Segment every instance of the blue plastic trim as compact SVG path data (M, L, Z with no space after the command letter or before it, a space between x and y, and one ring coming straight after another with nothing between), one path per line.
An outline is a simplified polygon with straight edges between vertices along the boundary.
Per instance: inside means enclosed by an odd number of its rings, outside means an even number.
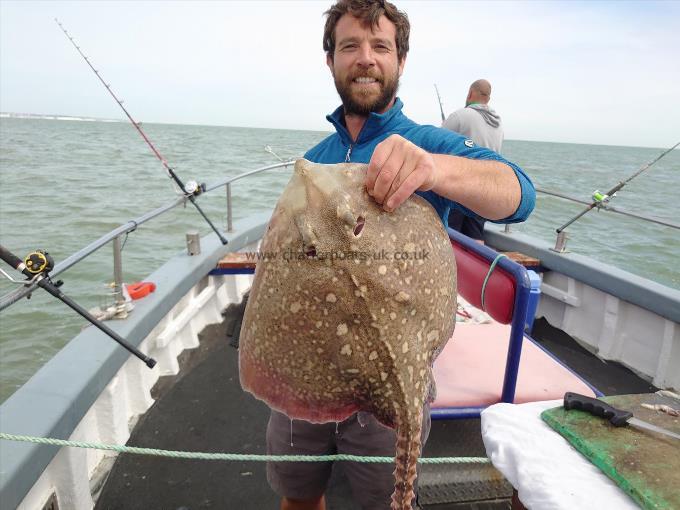
M432 420L459 419L479 418L482 411L486 409L489 406L481 406L479 407L464 407L442 408L433 408L430 412Z
M501 402L513 403L517 383L518 371L521 354L523 334L526 320L531 288L531 283L526 268L506 257L500 259L496 266L501 268L513 278L516 286L509 346L506 364L506 368L501 396ZM498 252L469 238L461 233L449 228L447 230L450 238L465 248L482 257L491 263L496 259Z
M531 286L529 301L525 326L525 332L532 332L533 325L541 294L540 288L541 284L541 278L533 269L527 269L527 273L529 277Z
M212 269L208 274L211 276L222 275L247 274L255 274L255 268L218 268L220 267Z

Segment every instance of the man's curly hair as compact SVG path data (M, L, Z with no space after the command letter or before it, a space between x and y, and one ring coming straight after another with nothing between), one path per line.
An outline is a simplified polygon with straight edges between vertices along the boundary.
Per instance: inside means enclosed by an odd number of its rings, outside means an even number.
M384 0L340 0L324 13L327 17L323 37L323 50L333 59L335 47L335 29L339 20L343 15L348 14L357 18L363 22L364 26L374 28L378 26L379 18L383 15L396 26L396 35L397 55L400 62L407 56L409 46L410 24L406 13L399 11L395 5Z

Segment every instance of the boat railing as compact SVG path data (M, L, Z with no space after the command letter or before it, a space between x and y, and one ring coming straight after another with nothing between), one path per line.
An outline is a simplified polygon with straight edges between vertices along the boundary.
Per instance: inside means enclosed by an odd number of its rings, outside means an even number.
M556 191L536 187L536 192L556 197L562 199L608 211L641 220L680 230L680 224L664 218L660 218L655 216L642 214L613 206L607 202L588 201ZM560 253L566 251L567 234L566 230L561 230L557 229L556 244L554 250ZM504 233L511 233L511 224L505 224Z
M49 276L54 277L81 261L111 241L113 245L114 301L118 317L124 316L124 302L122 276L122 236L134 231L141 225L183 204L188 200L188 196L180 196L165 204L119 226L57 264L51 272ZM267 165L233 176L225 178L204 188L205 193L224 187L226 192L227 221L226 232L233 232L233 209L232 186L236 181L270 170L288 167L294 165L295 159ZM597 208L605 210L676 229L680 229L680 224L674 222L667 219L642 214L615 207L607 203L598 203ZM37 278L27 282L20 282L22 287L9 292L0 298L0 312L35 290L38 285ZM540 188L536 188L537 192L589 206L594 203L579 198L550 190ZM560 252L566 251L566 230L557 233L557 240L554 250ZM505 233L510 233L510 225L505 224Z
M206 191L210 191L224 186L226 187L227 207L227 232L233 232L233 222L231 186L235 181L263 172L268 170L290 166L294 164L296 160L290 160L288 161L283 161L280 163L270 165L246 172L233 177L227 178L223 180L206 187Z
M55 265L50 272L50 277L54 277L81 261L110 242L113 244L114 306L116 311L115 316L122 318L125 314L125 301L123 293L122 270L122 237L134 231L141 225L187 202L189 196L183 195L166 204L145 213L140 216L125 223L112 230ZM295 159L265 166L227 178L205 187L203 194L222 187L226 187L227 215L227 232L233 232L232 184L241 179L270 170L288 167L294 165ZM34 291L38 285L38 277L31 280L19 282L22 286L9 292L0 298L0 312Z

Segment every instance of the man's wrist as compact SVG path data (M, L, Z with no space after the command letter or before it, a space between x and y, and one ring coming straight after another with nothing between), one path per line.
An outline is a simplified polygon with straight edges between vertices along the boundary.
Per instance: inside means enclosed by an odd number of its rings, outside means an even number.
M515 212L521 201L521 187L512 167L503 161L489 160L478 160L457 156L437 154L433 154L437 175L437 182L432 191L442 197L461 204L486 219L495 220L507 217Z
M433 186L429 189L439 195L454 201L459 202L460 197L458 192L462 190L460 185L463 165L468 161L466 159L457 156L442 154L432 154L434 162L434 169Z

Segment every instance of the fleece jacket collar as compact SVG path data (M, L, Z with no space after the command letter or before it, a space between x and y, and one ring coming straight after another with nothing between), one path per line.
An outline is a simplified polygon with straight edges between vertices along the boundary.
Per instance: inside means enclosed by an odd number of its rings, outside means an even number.
M325 117L335 128L341 139L346 145L361 144L370 140L377 136L390 131L401 123L403 115L401 111L403 107L402 101L397 97L394 104L389 110L382 114L371 112L363 126L358 136L356 141L352 140L344 122L344 109L342 105L331 114Z

